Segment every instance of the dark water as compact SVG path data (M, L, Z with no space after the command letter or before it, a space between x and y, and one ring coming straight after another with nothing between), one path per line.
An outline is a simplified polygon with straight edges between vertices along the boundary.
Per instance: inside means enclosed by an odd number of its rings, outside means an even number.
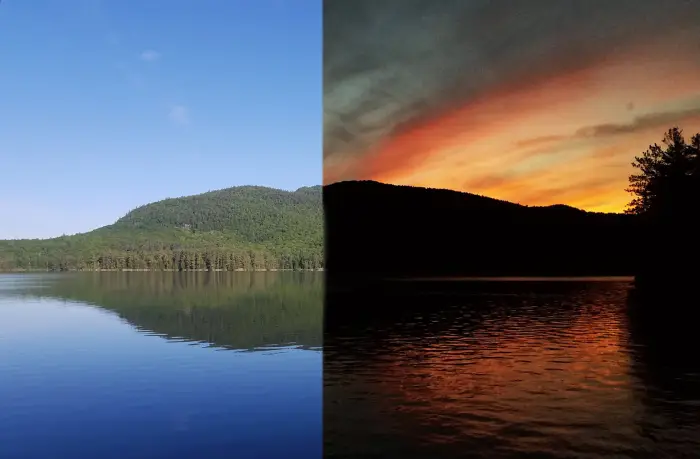
M327 458L427 458L466 457L501 458L518 457L549 458L700 458L700 344L696 323L672 311L691 310L691 304L667 303L643 306L628 296L629 281L540 282L447 282L427 287L419 283L407 284L392 292L330 294L326 309L328 324L324 346L324 438ZM344 318L340 312L354 309L360 312Z
M317 274L268 273L91 273L62 275L0 275L0 459L79 458L121 459L187 458L319 458L322 453L321 343L322 339L323 278Z

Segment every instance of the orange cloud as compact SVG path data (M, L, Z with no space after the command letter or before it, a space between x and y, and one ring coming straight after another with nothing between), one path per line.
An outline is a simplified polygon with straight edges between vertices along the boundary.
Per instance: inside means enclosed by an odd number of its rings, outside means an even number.
M543 75L506 87L495 88L467 104L419 123L405 126L362 154L325 165L325 182L330 183L351 176L356 179L372 179L388 183L457 189L530 205L567 204L593 211L622 211L631 198L625 191L633 159L650 145L660 141L664 131L673 125L678 125L690 134L700 131L700 64L683 56L669 57L661 47L631 51L555 75Z

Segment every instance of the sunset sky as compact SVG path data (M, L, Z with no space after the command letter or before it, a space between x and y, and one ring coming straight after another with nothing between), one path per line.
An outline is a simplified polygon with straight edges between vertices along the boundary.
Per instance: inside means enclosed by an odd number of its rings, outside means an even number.
M660 140L667 129L677 124L689 137L700 129L700 0L531 0L527 2L476 0L360 0L352 2L325 0L324 17L324 183L357 179L371 179L389 183L457 189L530 205L567 204L592 211L622 211L631 198L625 191L633 157Z

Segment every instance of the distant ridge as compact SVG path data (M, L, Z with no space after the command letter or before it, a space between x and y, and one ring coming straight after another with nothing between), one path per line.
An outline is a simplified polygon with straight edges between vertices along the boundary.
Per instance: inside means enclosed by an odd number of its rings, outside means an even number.
M427 192L434 193L434 196L439 196L444 198L449 196L453 199L476 200L481 200L485 203L490 201L494 206L498 203L520 208L533 209L555 209L564 211L588 214L604 214L621 215L614 213L591 212L568 205L562 204L556 204L544 206L530 206L474 193L454 190L446 188L422 187L407 185L402 185L388 184L372 180L351 180L347 181L336 182L323 186L324 190L333 190L337 188L351 189L349 188L363 189L367 191L374 189L384 193L393 190L394 192L409 193L414 192L423 195Z
M43 240L20 240L0 241L0 270L112 270L135 269L199 270L305 269L318 269L323 267L323 219L321 186L301 187L294 192L259 186L238 186L185 197L166 199L138 207L110 225L86 233Z
M427 275L521 276L632 275L635 257L634 244L636 218L629 215L588 212L565 205L531 207L459 191L382 184L374 181L348 181L325 185L323 194L326 224L326 266L330 275L339 274L358 276Z

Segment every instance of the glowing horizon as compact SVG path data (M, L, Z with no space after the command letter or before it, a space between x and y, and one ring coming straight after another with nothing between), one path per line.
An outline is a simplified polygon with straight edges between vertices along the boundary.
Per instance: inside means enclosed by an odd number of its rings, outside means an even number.
M522 30L524 54L531 53L530 65L515 53L482 57L481 65L489 66L490 80L466 67L434 71L427 67L397 60L391 79L376 73L380 67L353 74L348 61L347 74L343 76L340 63L330 60L324 98L324 153L324 184L347 180L373 180L390 184L453 189L532 206L563 204L595 212L622 212L632 198L626 191L634 157L661 140L665 131L675 125L684 130L687 138L700 130L700 61L696 44L700 39L700 27L688 23L657 36L642 35L645 16L659 6L649 3L640 15L625 16L627 29L617 34L610 32L590 45L584 40L597 29L593 23L581 25L576 39L566 42L553 33L528 42L529 25ZM386 40L401 35L383 51L400 46L401 39L417 49L419 42L408 40L397 25L383 34ZM455 48L432 65L460 55L455 51L492 44L465 40L465 48ZM628 12L622 8L612 11L600 9L599 15L612 23ZM438 39L424 40L425 48L447 46ZM575 20L573 13L561 10L559 18ZM552 43L552 49L539 52L544 43ZM406 31L415 31L415 25L407 21ZM518 18L510 18L508 32ZM571 54L578 51L582 56L577 61ZM384 66L393 63L388 54ZM412 80L420 80L423 86L417 87ZM506 30L495 26L494 34Z

